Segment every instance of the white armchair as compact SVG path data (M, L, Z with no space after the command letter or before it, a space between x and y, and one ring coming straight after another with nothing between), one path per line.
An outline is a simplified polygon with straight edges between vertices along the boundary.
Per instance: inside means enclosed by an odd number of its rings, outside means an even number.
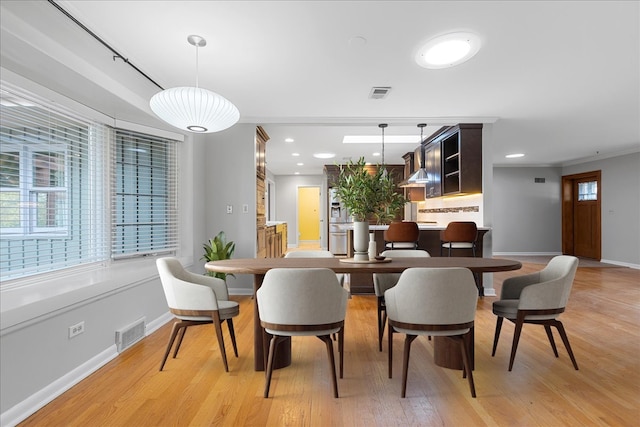
M316 336L325 342L331 368L334 397L338 398L338 393L333 346L330 334L338 333L338 348L340 356L340 378L343 378L343 357L344 325L348 296L348 292L340 286L334 272L330 269L318 268L273 268L266 273L262 285L256 293L259 317L266 334L271 334L268 356L266 363L266 379L264 397L268 397L277 345L287 337L298 336ZM265 333L265 342L270 340Z
M537 324L543 325L555 356L559 357L550 326L556 327L566 348L575 369L579 369L567 337L563 324L556 318L564 311L568 301L578 264L576 256L554 256L543 270L530 274L504 279L499 300L493 303L493 312L497 317L492 354L495 355L503 319L506 318L515 323L515 327L508 371L512 369L522 329L524 323Z
M232 318L239 314L239 303L229 300L228 291L225 281L213 277L191 273L185 270L175 257L159 258L156 262L166 299L171 312L179 319L174 323L166 350L159 370L162 371L175 340L179 333L178 341L174 350L173 359L177 355L188 326L192 326L213 323L214 325L225 370L229 372L221 326L221 322L226 320L231 338L235 356L238 357L237 348Z
M463 377L467 376L472 397L476 397L472 371L470 349L471 337L476 309L478 293L471 271L465 268L409 268L403 272L396 286L385 292L386 309L388 314L389 328L388 338L389 342L388 359L389 378L392 377L393 332L406 334L404 346L403 375L401 397L405 398L411 343L420 335L445 337L458 343L463 361Z
M382 343L384 331L387 319L384 296L385 291L396 285L401 275L400 273L373 273L374 291L377 298L377 311L378 331L379 351L382 351ZM426 257L431 257L427 251L414 249L397 249L395 250L385 250L381 255L389 258Z

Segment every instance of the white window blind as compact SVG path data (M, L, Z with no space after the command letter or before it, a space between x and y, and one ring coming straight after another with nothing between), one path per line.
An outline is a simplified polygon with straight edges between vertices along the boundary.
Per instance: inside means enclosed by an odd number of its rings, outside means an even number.
M178 243L177 214L177 182L176 163L177 142L173 140L132 131L117 129L115 133L115 144L113 161L115 165L112 184L113 192L112 213L113 217L112 246L112 254L114 258L161 253L176 250Z
M109 127L93 121L49 101L3 82L0 86L0 279L4 285L5 280L109 259L109 220L107 199L108 155Z

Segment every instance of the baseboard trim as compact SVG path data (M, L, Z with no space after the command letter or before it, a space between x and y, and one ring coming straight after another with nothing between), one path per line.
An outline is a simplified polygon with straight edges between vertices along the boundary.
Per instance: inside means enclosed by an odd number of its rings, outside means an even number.
M493 256L502 257L507 257L512 256L510 257L527 256L557 256L563 254L560 252L493 252Z
M11 408L0 415L0 425L8 427L12 427L23 421L66 391L118 356L117 348L115 344L100 353L66 374Z
M640 269L640 264L636 264L623 262L611 260L601 259L600 262L610 264L626 267L634 269Z

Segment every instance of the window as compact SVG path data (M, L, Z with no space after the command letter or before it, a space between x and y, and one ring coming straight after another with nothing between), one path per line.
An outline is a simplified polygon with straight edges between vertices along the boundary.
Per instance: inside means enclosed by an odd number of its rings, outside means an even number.
M28 277L36 274L99 262L121 257L172 251L177 247L176 141L113 128L2 82L0 94L0 282L4 289L7 280Z
M597 181L592 181L588 182L578 182L578 201L588 201L597 200Z
M174 250L177 244L176 175L175 171L176 159L175 141L124 130L116 130L115 159L115 174L113 206L113 235L112 252L114 257L149 254Z

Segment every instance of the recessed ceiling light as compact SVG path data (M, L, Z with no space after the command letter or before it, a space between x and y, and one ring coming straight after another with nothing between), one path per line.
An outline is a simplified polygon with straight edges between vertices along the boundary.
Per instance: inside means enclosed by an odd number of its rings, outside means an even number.
M423 46L418 51L415 57L416 62L422 67L432 69L436 69L452 67L460 64L472 58L480 49L480 39L477 35L467 32L456 32L437 37L430 40Z
M380 152L375 152L371 154L374 156L380 156Z
M314 153L313 156L314 158L323 159L335 158L335 153L324 153L320 152L322 153Z
M294 172L294 175L298 175L301 173L299 172Z
M343 138L343 144L356 143L370 143L381 144L382 138L380 134L376 135L345 135ZM384 140L385 144L392 144L405 143L410 144L420 144L420 137L417 135L389 135L385 134Z
M300 154L296 152L295 152L291 154L292 156L296 157L300 156Z
M515 154L511 154L504 156L507 158L518 158L526 156L522 153L513 153Z
M286 138L284 141L288 143L290 143L294 142L294 139L292 138Z
M299 162L298 161L297 166L302 166L305 164L301 162Z

